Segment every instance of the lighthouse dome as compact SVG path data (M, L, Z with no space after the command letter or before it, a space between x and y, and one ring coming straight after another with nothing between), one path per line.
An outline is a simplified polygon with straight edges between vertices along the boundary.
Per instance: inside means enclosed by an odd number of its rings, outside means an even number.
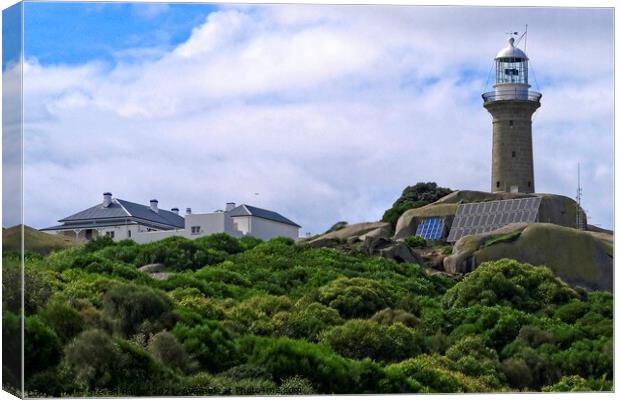
M514 46L514 38L510 38L508 46L500 50L497 54L495 58L496 60L502 58L512 58L519 59L528 60L527 54L520 49Z

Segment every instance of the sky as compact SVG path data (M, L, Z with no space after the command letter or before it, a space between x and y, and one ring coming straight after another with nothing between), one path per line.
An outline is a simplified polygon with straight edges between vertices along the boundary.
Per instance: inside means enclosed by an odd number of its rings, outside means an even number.
M254 5L66 3L32 3L24 7L24 181L25 223L38 228L54 225L56 220L101 202L102 192L111 191L115 197L141 203L157 197L160 208L190 207L196 212L211 212L232 201L274 210L302 225L301 234L322 232L338 221L378 221L407 185L430 180L450 189L491 190L491 117L482 106L481 93L492 90L489 74L495 54L507 44L507 31L522 31L528 23L527 53L530 59L532 89L543 93L542 106L534 115L533 132L536 192L576 196L578 161L581 165L583 204L590 222L606 228L613 226L613 19L612 9L369 6Z

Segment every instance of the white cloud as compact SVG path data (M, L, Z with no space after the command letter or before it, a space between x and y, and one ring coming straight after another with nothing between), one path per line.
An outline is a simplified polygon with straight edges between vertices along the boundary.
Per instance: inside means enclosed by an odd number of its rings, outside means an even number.
M222 207L225 201L247 202L279 211L304 226L303 231L321 232L337 220L355 221L377 219L408 184L433 180L447 187L486 190L490 183L491 122L479 99L493 55L503 46L506 9L312 6L273 6L229 8L210 14L203 24L195 28L188 40L169 51L159 48L155 57L138 49L111 69L95 63L78 66L43 66L30 59L25 67L27 223L40 227L97 202L103 190L139 203L156 196L162 207L188 207L205 212ZM561 20L547 10L511 10L516 21L528 19L532 34L527 46L540 81L548 82L534 128L537 189L573 196L574 166L579 159L596 198L588 210L607 227L611 225L612 96L611 19L597 14L592 27L579 36L572 31L577 20L571 12ZM590 60L574 56L574 48L581 49Z
M164 3L143 3L141 4L134 4L132 7L133 13L137 16L141 18L148 19L152 19L157 17L169 11L169 5Z

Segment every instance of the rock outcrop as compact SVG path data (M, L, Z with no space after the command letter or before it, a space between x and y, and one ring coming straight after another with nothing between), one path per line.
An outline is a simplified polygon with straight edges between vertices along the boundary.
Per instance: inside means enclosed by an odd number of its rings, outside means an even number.
M482 262L509 258L534 265L546 265L560 278L570 285L593 290L611 290L613 265L613 232L587 225L588 231L575 230L577 205L574 200L565 196L550 194L496 193L462 190L453 192L431 204L406 211L398 220L393 235L389 223L371 222L355 224L324 234L308 242L313 245L339 248L394 259L400 262L409 262L448 274L462 274L472 271ZM533 197L540 196L541 200L538 216L539 223L525 224L511 224L489 233L465 236L456 243L450 256L445 256L437 246L425 250L413 249L405 243L405 238L415 234L419 224L424 218L433 217L445 218L446 226L450 227L459 204Z
M309 244L317 246L331 246L346 242L350 243L361 240L367 237L383 237L381 236L389 237L391 233L389 223L381 222L364 222L366 223L361 223L349 225L341 229L326 233L309 241Z
M546 223L535 223L533 224L512 224L489 233L463 237L455 244L452 255L444 259L444 267L447 272L454 273L470 272L483 262L509 258L534 265L546 265L561 279L573 287L580 287L591 290L611 290L613 283L613 236L603 232L588 232Z
M152 264L147 264L142 266L138 268L138 270L144 273L155 273L162 272L164 268L164 264L158 263L154 263Z
M391 228L389 223L379 222L363 223L349 225L344 228L324 234L308 242L310 244L314 246L325 247L332 247L357 250L369 255L376 255L387 258L393 259L399 262L404 262L417 263L423 266L423 259L402 241L396 241L391 238L392 234Z
M397 223L394 236L395 239L402 239L415 233L418 225L424 217L444 217L449 227L450 226L459 204L464 203L481 202L533 197L538 196L542 197L538 217L539 222L550 223L575 228L577 204L574 200L565 196L550 194L526 194L522 193L490 192L460 190L451 193L435 202L426 206L409 210L402 214Z

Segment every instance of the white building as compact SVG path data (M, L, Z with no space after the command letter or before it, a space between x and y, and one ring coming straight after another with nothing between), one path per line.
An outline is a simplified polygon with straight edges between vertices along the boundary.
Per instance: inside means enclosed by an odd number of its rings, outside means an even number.
M78 240L92 240L102 236L109 236L117 241L125 239L133 239L136 234L154 231L166 231L183 229L185 225L184 218L180 216L178 208L174 208L170 211L158 208L158 199L150 200L150 206L143 205L112 197L111 192L105 192L101 203L60 220L61 225L45 228L40 230L48 233L69 236Z
M134 235L133 240L139 243L146 243L172 236L181 236L192 239L216 233L226 233L234 237L251 236L265 240L277 237L287 237L298 240L300 225L283 216L279 213L244 204L237 206L233 203L227 203L225 210L208 213L192 214L189 209L185 217L185 228L171 231L144 232Z
M148 206L113 198L111 193L107 192L103 194L103 201L99 204L60 220L62 224L42 229L41 230L48 233L66 235L79 240L92 240L101 236L109 236L116 240L130 239L140 243L146 243L174 236L180 236L192 239L216 233L226 233L234 237L251 236L265 240L280 236L297 239L300 226L279 213L244 204L237 206L233 203L228 203L225 210L211 213L193 214L189 208L184 219L179 213L178 207L170 211L159 209L157 200L151 200Z

